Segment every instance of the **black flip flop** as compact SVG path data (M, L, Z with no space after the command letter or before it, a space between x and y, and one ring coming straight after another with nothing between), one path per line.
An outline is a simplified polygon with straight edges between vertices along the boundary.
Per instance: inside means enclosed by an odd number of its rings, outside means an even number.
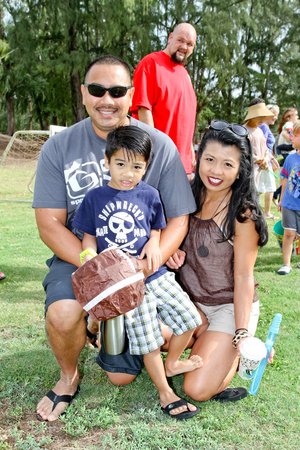
M53 412L53 411L60 402L64 402L68 404L68 406L71 404L74 399L78 394L80 390L80 386L78 386L74 394L72 395L58 395L52 390L51 390L45 395L53 402L53 406L51 412ZM38 413L36 418L40 421L47 421L47 418L46 420L42 418ZM61 416L66 413L65 412L64 410L60 415Z
M244 388L240 387L238 388L228 388L216 395L211 398L211 400L214 400L222 402L237 401L242 399L246 397L248 394L247 390Z
M191 418L197 414L200 410L197 407L195 411L193 411L189 410L188 403L186 400L182 399L179 400L171 403L164 407L161 407L161 410L172 418L179 420L182 420ZM181 406L186 406L188 410L178 414L170 414L171 411Z

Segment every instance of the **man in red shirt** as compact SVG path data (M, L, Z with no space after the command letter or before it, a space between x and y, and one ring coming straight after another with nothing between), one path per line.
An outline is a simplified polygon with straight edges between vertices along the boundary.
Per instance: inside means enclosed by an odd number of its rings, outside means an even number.
M193 52L196 42L196 32L193 26L187 23L181 23L176 26L169 36L167 46L164 50L148 54L143 58L135 69L133 81L135 89L131 110L132 116L166 133L174 142L178 149L187 174L192 174L194 165L194 158L193 137L195 128L196 110L196 96L188 73L185 68L188 58Z

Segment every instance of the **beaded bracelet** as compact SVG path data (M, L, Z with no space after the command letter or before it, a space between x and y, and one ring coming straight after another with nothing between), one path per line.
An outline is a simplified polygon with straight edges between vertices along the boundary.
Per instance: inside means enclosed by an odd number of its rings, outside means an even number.
M243 338L251 336L251 335L246 328L240 328L235 331L235 334L232 339L232 344L235 349L237 348L238 344Z
M80 253L80 264L83 264L84 260L87 255L89 255L93 257L97 256L97 253L91 249L89 249L89 248L85 250Z

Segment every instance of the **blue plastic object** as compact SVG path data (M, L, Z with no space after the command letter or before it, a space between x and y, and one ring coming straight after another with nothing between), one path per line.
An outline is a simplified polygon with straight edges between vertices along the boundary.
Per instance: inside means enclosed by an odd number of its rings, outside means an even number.
M278 334L282 318L282 314L277 313L274 317L270 326L268 332L267 338L265 344L267 349L267 353L265 358L261 361L257 369L253 372L252 381L248 392L252 395L256 395L264 373L269 357L277 335Z

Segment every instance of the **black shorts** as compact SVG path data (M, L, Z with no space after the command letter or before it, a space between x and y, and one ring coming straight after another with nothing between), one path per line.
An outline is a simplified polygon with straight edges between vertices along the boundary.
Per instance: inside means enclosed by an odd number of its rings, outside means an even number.
M97 364L106 372L120 373L124 373L132 375L139 375L142 370L144 366L143 359L143 355L130 355L129 350L128 339L126 335L125 342L125 349L122 354L116 355L110 355L105 352L104 346L103 333L101 333L101 348L99 353L96 359Z
M75 299L72 284L72 273L76 271L77 267L60 259L55 255L46 261L47 266L49 267L49 271L45 278L43 282L43 286L46 293L45 306L45 312L47 312L48 307L53 303L58 300Z

